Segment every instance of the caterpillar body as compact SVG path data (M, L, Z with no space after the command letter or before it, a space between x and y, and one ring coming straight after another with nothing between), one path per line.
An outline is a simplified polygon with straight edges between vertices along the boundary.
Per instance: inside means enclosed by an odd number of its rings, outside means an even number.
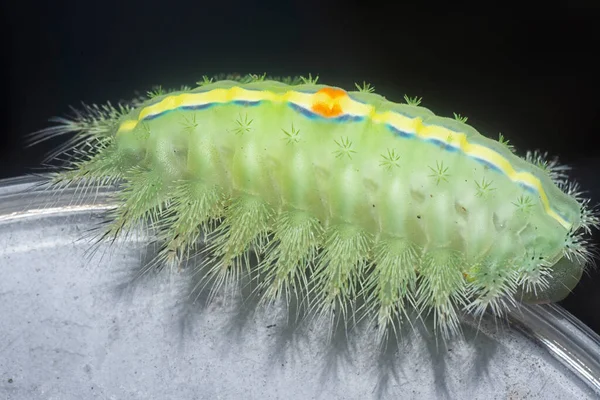
M542 302L560 300L575 286L593 253L585 237L599 222L595 211L565 175L565 168L535 152L519 158L505 140L498 141L482 136L461 117L443 118L420 106L420 100L405 97L405 104L390 102L365 85L355 92L318 84L315 79L282 82L253 76L243 80L203 81L198 88L154 94L148 99L121 106L88 107L71 119L59 118L57 125L34 134L33 142L72 132L75 136L53 155L67 154L67 165L50 178L55 185L110 183L120 186L103 238L113 238L140 223L146 223L163 243L156 262L162 265L179 265L205 241L206 270L215 291L248 271L259 280L258 287L265 303L295 295L307 301L317 316L349 315L352 303L363 298L365 312L383 335L393 323L406 317L409 309L434 314L436 326L445 338L458 331L461 312L481 315L486 309L498 314L522 300ZM257 265L249 266L249 251L260 256Z

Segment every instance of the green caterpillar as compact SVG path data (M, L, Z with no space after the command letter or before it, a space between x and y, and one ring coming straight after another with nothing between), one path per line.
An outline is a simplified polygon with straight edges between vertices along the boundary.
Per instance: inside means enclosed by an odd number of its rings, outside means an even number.
M388 101L366 85L353 92L318 84L314 78L283 82L251 76L242 80L202 81L197 89L152 93L149 99L122 106L89 107L72 119L58 119L58 125L34 134L34 142L71 132L74 138L52 155L67 154L68 165L52 176L53 185L110 183L121 187L104 238L114 238L141 223L147 223L163 244L157 260L160 265L178 266L205 241L206 269L216 291L225 283L235 283L246 271L259 280L258 287L265 302L296 296L307 301L317 316L331 316L335 311L349 319L353 302L363 298L365 313L384 335L391 324L406 317L409 309L435 314L435 325L446 338L458 331L461 311L479 315L488 309L497 314L522 300L541 302L560 300L570 292L593 257L585 237L600 219L564 173L565 169L535 152L521 159L501 136L500 142L484 137L457 115L453 118L439 117L420 105L420 99L405 98L405 105ZM249 265L248 256L251 251L259 256L258 265Z

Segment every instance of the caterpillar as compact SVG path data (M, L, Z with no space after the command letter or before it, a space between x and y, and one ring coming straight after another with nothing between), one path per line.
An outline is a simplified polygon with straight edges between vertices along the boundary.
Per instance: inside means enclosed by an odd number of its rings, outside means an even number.
M360 318L368 318L382 337L396 321L407 320L410 310L434 316L435 328L446 338L460 331L459 318L464 313L480 316L487 311L499 315L522 302L548 302L563 299L577 283L595 253L586 236L599 225L598 212L567 177L567 168L536 150L521 157L501 134L497 140L480 135L462 116L440 117L421 105L421 99L405 96L403 104L388 101L366 83L351 91L317 83L319 78L275 79L252 75L241 79L212 80L205 77L196 87L167 92L157 90L126 105L85 106L71 118L55 118L56 125L32 134L31 144L69 133L73 136L49 157L65 161L48 178L57 187L109 184L119 187L101 239L115 239L140 224L153 231L161 244L153 266L179 266L193 254L200 253L212 293L237 282L245 274L252 276L265 304L295 296L306 302L313 316L328 318L336 314L347 320L355 317L360 299ZM251 253L258 257L254 264L249 261Z

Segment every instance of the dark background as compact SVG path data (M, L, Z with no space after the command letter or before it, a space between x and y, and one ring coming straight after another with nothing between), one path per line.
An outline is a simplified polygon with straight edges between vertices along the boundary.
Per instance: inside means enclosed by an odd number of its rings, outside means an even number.
M572 176L582 183L596 203L600 202L600 155L597 147L600 124L600 78L598 8L578 2L559 9L546 5L542 9L476 10L445 9L431 2L428 13L399 3L393 8L382 2L298 1L237 2L167 1L92 1L71 0L54 2L2 2L2 27L9 30L3 35L2 60L5 68L1 109L0 178L22 175L39 166L44 154L62 141L58 140L27 150L23 146L24 135L47 126L49 117L68 114L70 106L128 99L159 84L166 88L192 85L204 75L227 73L283 75L320 74L320 82L351 89L355 82L369 81L381 95L400 101L404 94L424 97L424 105L440 115L465 114L473 126L486 135L496 137L500 131L524 154L526 149L543 149L574 168ZM591 269L563 305L596 331L600 333L600 274Z

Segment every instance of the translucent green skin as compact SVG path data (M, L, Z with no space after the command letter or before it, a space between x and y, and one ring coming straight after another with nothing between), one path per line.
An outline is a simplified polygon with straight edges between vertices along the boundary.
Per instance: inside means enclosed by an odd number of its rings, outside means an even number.
M519 276L534 276L540 263L556 266L556 273L549 277L547 287L539 287L535 293L527 292L522 298L531 301L554 301L563 298L579 279L583 265L563 259L567 230L546 214L535 194L524 189L499 172L461 153L444 150L438 145L413 138L401 137L385 126L366 119L360 122L335 122L321 118L311 119L284 103L264 102L256 107L231 103L200 110L175 110L141 123L132 131L117 135L112 153L108 156L123 172L134 166L146 167L149 181L157 179L163 183L157 196L168 197L179 181L197 179L220 188L229 200L247 196L259 199L278 215L286 211L299 212L316 219L324 231L350 226L360 230L368 242L366 260L374 263L379 258L371 255L378 242L385 243L386 252L401 251L407 243L419 255L409 259L416 264L408 267L424 280L428 289L427 304L444 312L454 294L466 293L475 282L475 291L494 299L514 293L498 282L520 284ZM426 108L392 103L375 94L350 92L351 98L376 106L378 110L393 110L409 116L421 116L425 124L435 124L467 133L470 142L483 144L504 154L517 169L527 169L541 179L554 208L577 226L580 212L579 203L556 187L545 172L512 154L504 145L482 136L472 128L458 121L435 116ZM271 82L242 85L236 82L220 82L201 89L237 86L279 92L290 90L289 86ZM295 91L314 92L325 86L302 85L293 87ZM122 119L136 119L141 107ZM453 268L457 270L450 280L443 271ZM411 285L402 283L401 291ZM151 105L162 98L146 102ZM322 240L318 246L328 246ZM509 277L507 271L517 271Z
M548 279L548 286L544 288L540 289L535 292L524 292L520 293L521 299L526 302L533 303L548 303L561 301L567 297L579 282L583 274L584 269L584 265L575 261L572 261L563 256L552 268L552 279Z

